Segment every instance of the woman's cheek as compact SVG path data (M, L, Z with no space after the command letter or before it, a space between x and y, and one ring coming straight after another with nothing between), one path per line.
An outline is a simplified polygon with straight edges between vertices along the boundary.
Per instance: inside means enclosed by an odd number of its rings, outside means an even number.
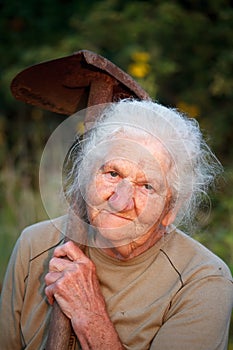
M165 201L159 197L155 195L153 196L147 195L149 196L140 196L137 201L137 209L139 222L144 223L148 223L149 225L154 224L158 220L162 213L164 209Z
M114 191L114 185L112 184L107 183L102 179L98 176L90 185L87 192L87 204L90 206L97 206L102 204L109 199L109 198Z

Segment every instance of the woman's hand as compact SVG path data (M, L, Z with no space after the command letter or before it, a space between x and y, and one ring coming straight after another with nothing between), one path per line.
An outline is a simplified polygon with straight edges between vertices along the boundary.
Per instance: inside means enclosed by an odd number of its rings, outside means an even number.
M105 304L104 299L101 293L97 276L95 266L90 259L88 259L75 243L70 241L56 248L53 257L50 262L49 267L49 272L45 277L45 281L47 286L45 290L49 302L52 304L55 297L62 310L68 318L72 319L76 312L91 311L101 314L105 311Z
M70 241L58 247L54 250L54 254L49 265L49 272L45 277L46 287L45 292L49 302L52 305L55 298L64 313L71 321L74 330L78 337L83 349L100 349L102 350L111 348L118 349L123 349L116 331L107 313L104 297L101 292L95 266L91 260L81 251L75 243Z

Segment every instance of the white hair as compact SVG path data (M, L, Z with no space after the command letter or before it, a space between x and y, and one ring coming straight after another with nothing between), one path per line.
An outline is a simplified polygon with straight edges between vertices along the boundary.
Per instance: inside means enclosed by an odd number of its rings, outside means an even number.
M87 155L91 150L97 150L97 146L104 142L114 138L120 133L129 136L143 136L154 137L161 142L169 154L173 164L167 174L167 181L172 193L171 211L176 209L176 216L175 225L186 225L192 222L197 210L205 198L210 187L214 183L215 177L223 171L222 166L210 149L204 140L197 121L186 116L174 109L166 107L154 102L145 100L141 101L129 99L113 103L108 106L97 120L93 127L88 131L74 144L68 157L67 157L69 165L67 170L66 193L69 199L73 198L75 202L80 216L87 220L84 201L81 188L84 183L84 178L87 182L89 178L87 175L91 173L90 165Z

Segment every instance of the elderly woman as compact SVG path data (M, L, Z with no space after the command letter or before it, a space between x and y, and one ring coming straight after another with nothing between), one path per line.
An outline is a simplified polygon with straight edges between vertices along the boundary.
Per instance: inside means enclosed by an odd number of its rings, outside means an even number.
M71 322L75 341L70 341L70 349L128 349L147 350L185 349L200 350L227 349L228 334L233 298L232 276L226 264L207 249L177 228L179 224L187 224L195 216L195 212L217 174L223 169L204 141L196 122L180 114L175 110L147 101L126 100L113 104L105 110L94 126L75 142L67 158L67 181L65 189L73 214L77 216L75 231L82 233L73 236L71 241L64 243L62 231L67 218L56 219L56 225L50 222L39 223L24 230L17 243L10 261L2 291L0 341L2 349L44 349L48 333L48 324L53 302L57 301L61 309ZM81 251L80 245L85 246Z

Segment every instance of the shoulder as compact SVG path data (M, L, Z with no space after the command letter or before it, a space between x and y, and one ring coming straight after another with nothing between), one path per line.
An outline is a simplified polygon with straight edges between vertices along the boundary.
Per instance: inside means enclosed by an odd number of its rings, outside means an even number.
M27 258L32 258L37 255L51 248L52 247L57 245L64 239L67 221L67 216L63 216L58 218L57 218L36 223L25 228L22 232L19 238L18 243L19 246L22 247L24 252L28 252L30 256Z
M175 230L169 234L166 242L160 249L160 266L164 265L162 280L171 278L166 286L169 296L167 306L163 316L164 323L160 329L153 342L154 348L158 345L163 344L163 349L168 349L173 348L175 338L178 342L174 348L185 349L190 348L190 343L192 349L214 349L218 343L218 349L227 349L228 329L231 317L233 301L233 287L231 274L229 269L225 263L217 256L197 241L179 230Z
M171 237L161 251L166 257L175 267L180 274L186 279L192 278L196 278L200 279L209 276L217 276L226 278L228 280L232 281L232 276L230 270L224 261L200 243L188 235L179 230L175 230L171 233Z

